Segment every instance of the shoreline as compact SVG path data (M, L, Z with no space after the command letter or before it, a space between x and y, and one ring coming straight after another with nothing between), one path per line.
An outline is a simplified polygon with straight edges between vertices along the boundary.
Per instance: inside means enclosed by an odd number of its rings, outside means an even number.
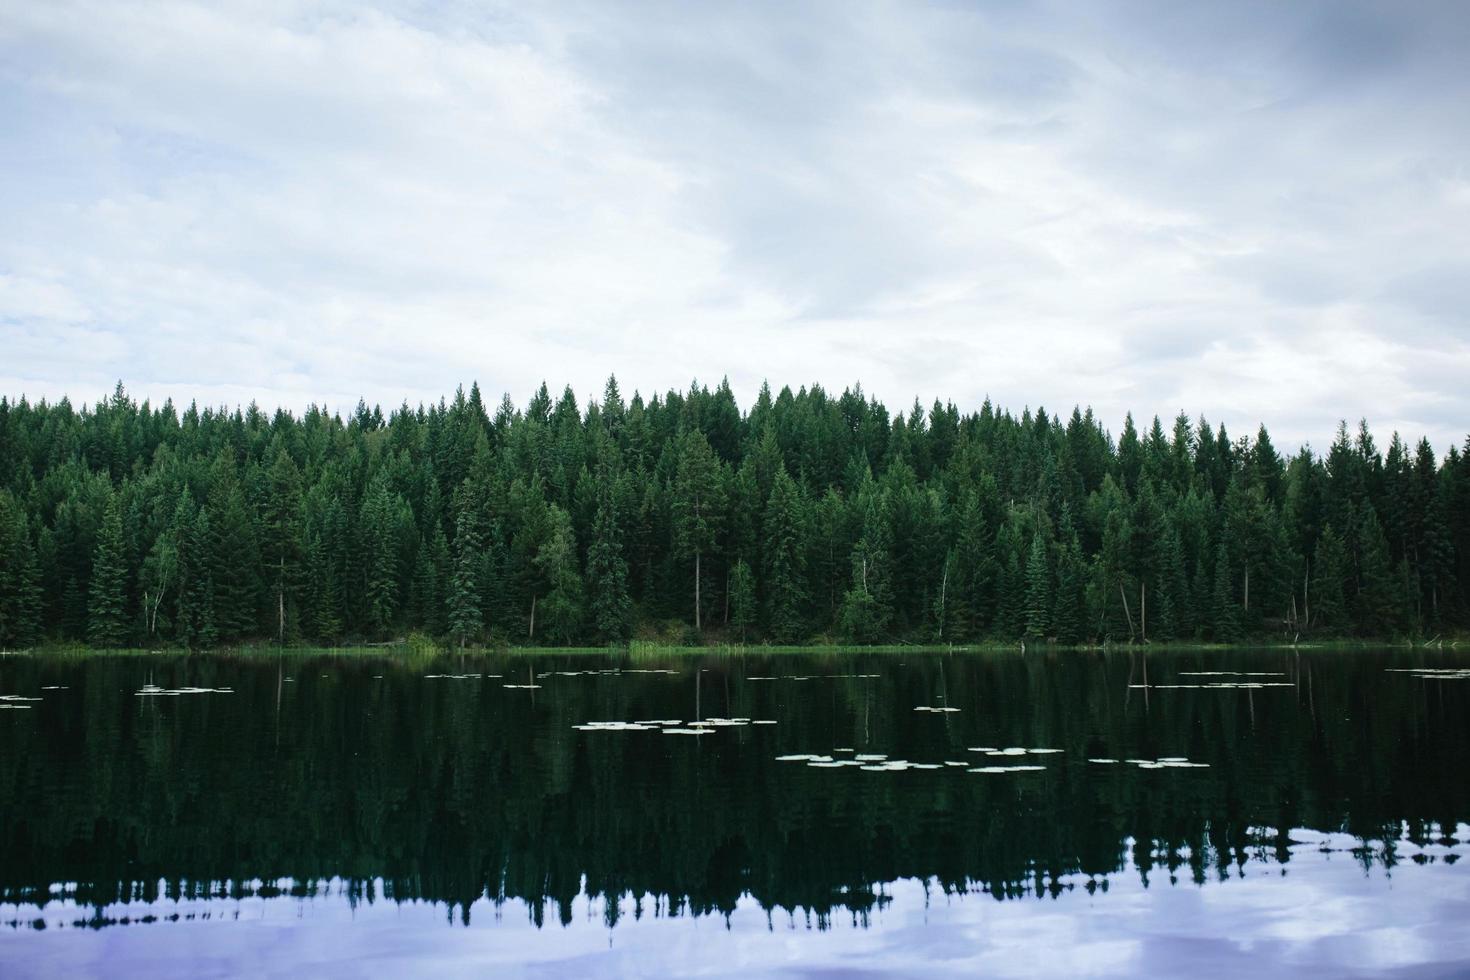
M86 646L46 646L17 650L0 650L0 657L196 657L334 656L345 657L387 657L397 659L459 655L481 657L610 656L649 657L850 655L959 654L1148 653L1227 653L1231 652L1408 650L1443 651L1470 650L1470 639L1456 636L1422 640L1325 639L1313 642L1263 641L1226 644L1170 641L1165 642L1070 645L1037 643L907 644L854 645L840 644L771 645L749 644L670 645L638 642L600 647L483 646L458 647L401 642L326 647L294 644L246 644L199 649L175 647L94 649Z

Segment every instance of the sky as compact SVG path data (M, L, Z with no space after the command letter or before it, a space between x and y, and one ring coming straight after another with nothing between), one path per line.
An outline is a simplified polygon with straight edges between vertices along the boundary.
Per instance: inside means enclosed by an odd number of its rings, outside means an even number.
M1203 414L1241 436L1265 421L1278 447L1327 446L1341 417L1446 449L1470 433L1470 43L1470 5L1462 3L1246 2L739 3L301 3L272 0L148 3L0 0L0 394L92 402L121 382L140 399L292 408L431 402L477 380L489 402L570 384L584 404L614 372L626 394L729 381L746 407L760 387L819 383L834 393L857 382L895 409L940 398L972 411L987 397L1013 411L1091 406L1115 434L1124 418Z

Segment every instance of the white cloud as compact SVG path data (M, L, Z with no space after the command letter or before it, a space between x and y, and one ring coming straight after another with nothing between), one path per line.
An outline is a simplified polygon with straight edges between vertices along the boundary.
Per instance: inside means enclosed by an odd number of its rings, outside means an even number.
M1461 257L1470 253L1470 225L1450 219L1465 199L1464 128L1454 124L1467 78L1452 53L1468 18L1434 6L1384 22L1367 7L1253 7L1226 24L1207 7L1179 6L1167 18L1122 6L1104 23L1041 2L987 11L859 5L811 9L569 6L537 7L53 3L7 6L0 14L0 119L16 137L1 160L0 391L95 398L120 377L140 396L289 404L436 399L469 379L522 400L543 379L594 394L609 371L646 392L727 375L745 400L760 383L862 384L896 408L947 396L972 409L987 393L1011 408L1092 403L1106 420L1201 411L1240 434L1266 420L1279 445L1327 441L1338 415L1432 437L1440 449L1463 438L1470 402L1459 380L1470 364Z

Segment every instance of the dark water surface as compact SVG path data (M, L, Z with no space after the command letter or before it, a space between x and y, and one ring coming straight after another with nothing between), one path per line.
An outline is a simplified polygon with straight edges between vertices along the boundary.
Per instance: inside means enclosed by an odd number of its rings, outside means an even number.
M1470 967L1470 761L1470 652L1298 652L795 656L659 659L583 656L398 659L353 657L0 657L0 976L529 975L851 975L1467 976ZM630 730L579 730L588 722L680 722ZM706 735L680 733L694 720L713 721ZM859 754L888 757L839 767Z

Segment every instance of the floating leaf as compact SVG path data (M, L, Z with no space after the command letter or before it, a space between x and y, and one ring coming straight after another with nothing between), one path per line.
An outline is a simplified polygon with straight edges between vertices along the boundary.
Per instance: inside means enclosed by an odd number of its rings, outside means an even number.
M1022 765L1020 766L989 766L966 769L971 773L994 774L1017 772L1021 772L1044 771L1045 767L1039 766Z

